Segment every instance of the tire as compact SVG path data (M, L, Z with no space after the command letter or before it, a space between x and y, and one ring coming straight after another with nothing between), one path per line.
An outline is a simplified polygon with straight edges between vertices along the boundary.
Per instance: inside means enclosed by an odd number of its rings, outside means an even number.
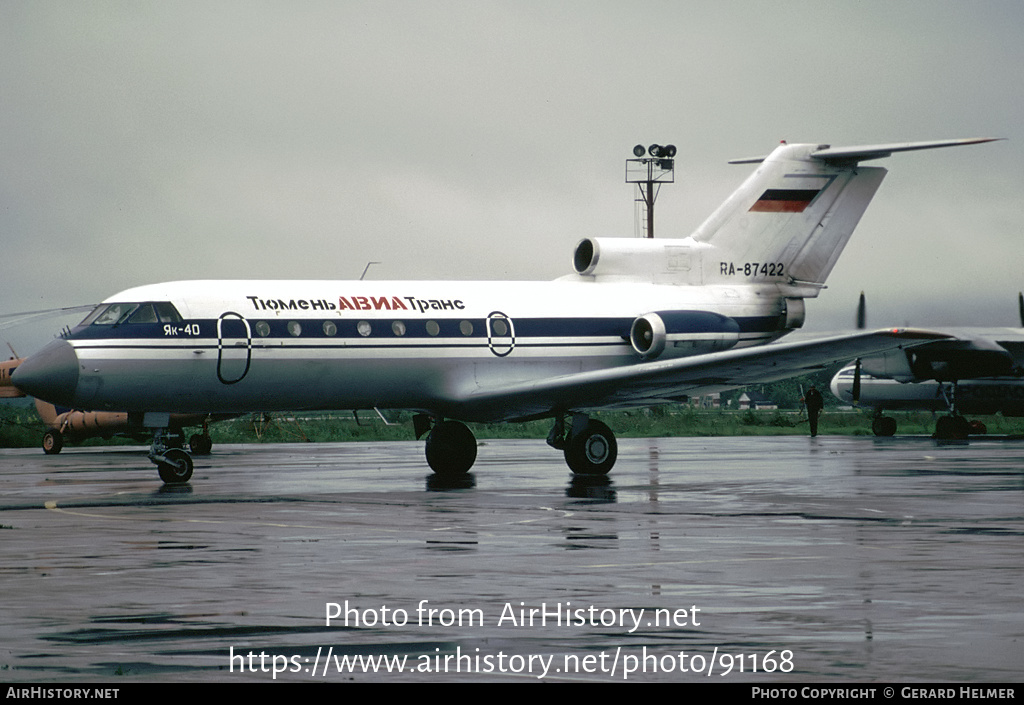
M883 417L875 417L872 422L872 430L874 435L882 437L890 437L895 435L897 428L897 423L895 419L891 417Z
M961 416L945 416L939 418L937 422L934 437L941 440L967 440L969 430L967 421Z
M52 429L45 432L42 439L42 448L45 454L50 455L58 454L62 449L64 442L62 434L57 430Z
M588 475L606 475L615 463L617 456L617 443L613 432L601 421L589 420L583 431L570 438L564 452L566 463L575 474Z
M475 462L477 451L476 438L465 424L457 421L444 421L435 425L427 437L425 451L428 464L434 472L440 475L460 475L469 472Z
M189 446L193 455L206 455L210 454L212 447L212 440L209 435L195 434L189 438Z
M171 448L164 453L165 460L157 463L160 477L167 484L183 484L188 482L193 474L193 462L190 456L184 450Z

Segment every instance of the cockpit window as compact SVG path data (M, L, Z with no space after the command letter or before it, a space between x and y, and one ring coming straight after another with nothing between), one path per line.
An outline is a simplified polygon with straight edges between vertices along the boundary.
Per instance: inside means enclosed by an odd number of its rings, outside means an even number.
M161 322L168 323L182 322L182 317L173 305L168 302L158 302L153 304Z
M84 326L91 325L95 321L96 317L106 309L106 305L102 304L95 308L80 322L79 326Z
M158 322L155 310L152 304L142 304L128 317L126 322L130 324L145 323L154 323Z
M83 320L81 325L106 325L152 323L164 322L168 323L181 322L182 318L174 306L170 302L140 303L120 303L102 304L98 307Z
M138 306L138 304L130 303L115 303L109 305L92 321L92 325L110 325L123 323L127 318Z

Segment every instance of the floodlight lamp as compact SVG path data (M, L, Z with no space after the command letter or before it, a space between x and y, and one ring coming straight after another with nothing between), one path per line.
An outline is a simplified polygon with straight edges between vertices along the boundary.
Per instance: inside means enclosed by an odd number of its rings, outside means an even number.
M662 147L657 144L653 144L648 147L649 154L653 157L657 157L661 155L660 154Z
M633 153L635 157L643 157L645 153L645 149L643 145L637 144L633 149Z
M663 148L662 156L666 157L671 158L675 157L677 152L675 145L668 145Z

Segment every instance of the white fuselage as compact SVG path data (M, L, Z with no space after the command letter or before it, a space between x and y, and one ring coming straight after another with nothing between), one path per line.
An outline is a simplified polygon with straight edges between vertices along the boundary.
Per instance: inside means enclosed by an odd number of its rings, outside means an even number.
M473 391L566 374L647 362L630 346L630 328L637 316L660 311L669 322L662 359L708 353L769 342L787 332L783 299L772 284L698 287L633 283L598 283L580 277L550 282L437 282L205 281L164 283L131 289L110 298L103 304L172 303L182 320L88 320L65 337L79 365L75 385L61 402L72 408L146 412L228 412L355 408L405 408L461 419L458 401ZM516 418L515 408L498 415Z

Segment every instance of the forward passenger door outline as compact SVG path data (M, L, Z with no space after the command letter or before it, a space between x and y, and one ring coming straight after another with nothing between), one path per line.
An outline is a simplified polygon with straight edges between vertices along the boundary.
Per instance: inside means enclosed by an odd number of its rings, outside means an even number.
M218 352L217 361L217 375L220 382L226 385L235 384L241 381L247 374L251 366L252 350L252 332L248 321L240 314L228 310L220 316L217 322ZM244 328L244 343L241 337L234 335L226 337L225 326L229 329L235 328L234 319L238 319ZM245 351L244 366L240 374L235 373L243 358L237 354L238 349L243 347Z

